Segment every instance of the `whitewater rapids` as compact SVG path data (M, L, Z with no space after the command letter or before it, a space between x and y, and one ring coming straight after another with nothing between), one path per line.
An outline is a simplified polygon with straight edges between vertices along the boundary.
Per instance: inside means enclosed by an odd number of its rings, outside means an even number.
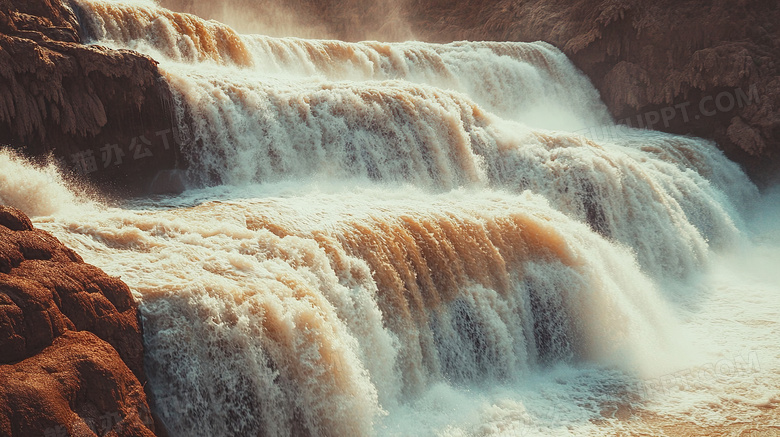
M734 276L707 276L706 271L740 248L751 218L740 214L761 204L758 192L739 169L706 140L621 128L621 137L606 140L583 135L592 126L614 126L595 89L561 52L546 43L352 43L241 35L222 24L168 11L148 1L76 0L82 27L92 43L140 51L155 58L174 93L180 144L187 159L190 190L178 196L126 200L112 207L73 192L53 168L37 168L6 151L0 154L0 201L19 207L90 262L128 282L138 301L143 323L146 361L154 407L173 436L284 435L581 435L626 426L605 411L648 403L673 418L689 407L698 425L720 425L756 414L754 404L775 405L778 394L769 378L749 387L744 380L714 383L726 411L697 409L707 393L683 389L661 398L641 382L717 359L718 345L702 341L721 313L705 303L710 280L715 301L728 302ZM752 347L765 348L778 331L777 285L768 280L746 292L761 310L764 329L723 331L731 353L741 353L739 339L757 331ZM778 372L777 355L763 354L761 372ZM744 399L735 406L728 385L739 387Z

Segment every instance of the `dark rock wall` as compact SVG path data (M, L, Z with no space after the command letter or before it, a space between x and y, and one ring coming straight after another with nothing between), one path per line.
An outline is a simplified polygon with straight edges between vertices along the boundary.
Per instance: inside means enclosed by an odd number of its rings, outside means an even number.
M179 165L170 90L161 75L154 60L134 52L81 44L80 31L74 10L57 0L0 0L0 145L8 145L31 157L52 157L74 174L96 182L100 187L124 195L145 193L158 170L175 168Z

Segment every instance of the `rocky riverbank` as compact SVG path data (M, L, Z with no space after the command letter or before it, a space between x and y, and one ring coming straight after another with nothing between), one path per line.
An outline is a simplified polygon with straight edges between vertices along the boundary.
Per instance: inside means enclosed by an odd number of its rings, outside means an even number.
M77 435L104 435L110 431L119 436L154 436L155 425L144 390L143 342L136 304L127 285L97 268L84 263L79 255L65 246L49 233L34 228L27 216L17 209L0 205L0 434L8 436Z

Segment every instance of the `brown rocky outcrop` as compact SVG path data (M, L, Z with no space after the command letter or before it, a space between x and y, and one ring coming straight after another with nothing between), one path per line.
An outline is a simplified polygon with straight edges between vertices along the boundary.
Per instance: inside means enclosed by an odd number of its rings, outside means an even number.
M176 168L178 151L174 135L174 118L171 107L171 94L153 59L131 51L110 49L82 44L76 13L64 2L57 0L0 0L0 145L8 145L32 157L44 157L50 155L64 166L106 188L127 194L148 192L150 182L159 170Z
M153 436L155 428L144 391L143 346L136 306L129 289L123 282L82 261L78 255L45 231L34 229L28 218L18 209L0 206L0 436L103 435L111 431L118 436Z

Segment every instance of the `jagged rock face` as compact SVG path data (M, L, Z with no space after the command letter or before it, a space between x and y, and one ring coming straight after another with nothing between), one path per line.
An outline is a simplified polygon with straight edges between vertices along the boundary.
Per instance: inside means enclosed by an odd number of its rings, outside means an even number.
M113 348L90 332L67 331L40 353L12 366L0 366L0 434L8 436L88 436L105 435L109 432L118 436L154 436L151 414L147 405L143 387L127 368Z
M417 2L410 14L421 34L435 40L479 39L525 41L545 40L561 48L592 81L616 119L636 127L648 127L673 133L690 134L715 140L730 158L740 163L758 183L769 183L780 174L780 15L780 2L759 0L688 1L664 0L649 2L640 0L487 0L482 2L460 1L439 1Z
M42 157L50 155L65 167L105 188L125 194L139 194L147 191L150 183L159 170L175 168L178 164L174 117L170 106L171 94L153 59L134 52L81 44L80 30L73 10L58 0L34 1L0 0L0 144L9 145L31 157Z
M154 426L142 384L146 381L143 366L142 336L136 307L129 288L117 278L112 278L97 268L84 263L78 255L45 231L34 229L29 219L18 209L0 206L0 435L16 436L69 435L102 435L110 430L121 436L153 436Z

